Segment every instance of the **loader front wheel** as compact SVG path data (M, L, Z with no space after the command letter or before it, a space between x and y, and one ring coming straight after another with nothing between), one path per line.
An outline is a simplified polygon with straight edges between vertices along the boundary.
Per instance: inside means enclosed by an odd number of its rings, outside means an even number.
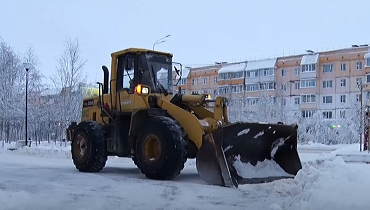
M187 140L185 132L178 123L170 118L160 116L151 118L148 121L142 128L139 134L136 144L136 157L142 173L151 179L162 180L169 180L175 178L180 172L184 168L184 164L187 159Z
M107 158L106 140L102 126L98 123L94 121L86 121L88 122L83 122L78 125L74 133L71 145L71 149L73 162L75 166L79 171L84 172L98 172L102 170L106 164Z

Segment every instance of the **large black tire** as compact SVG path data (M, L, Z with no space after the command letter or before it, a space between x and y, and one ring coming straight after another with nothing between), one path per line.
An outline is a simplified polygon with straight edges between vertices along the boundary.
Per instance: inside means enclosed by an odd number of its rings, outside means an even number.
M186 134L181 126L171 118L160 116L149 119L142 128L138 136L136 143L136 155L138 166L141 170L141 172L151 179L162 180L170 180L179 175L187 159L187 139ZM159 142L158 147L160 151L156 150L154 152L146 151L145 146L155 141L155 142ZM155 156L154 160L150 160L147 153L156 153L152 155Z
M137 167L138 168L140 169L140 166L138 162L136 152L135 152L132 157L132 159L134 163Z
M107 159L107 145L106 140L102 126L98 123L94 121L87 121L79 124L75 130L71 145L71 149L73 162L75 166L79 171L84 172L98 172L102 170L105 166Z

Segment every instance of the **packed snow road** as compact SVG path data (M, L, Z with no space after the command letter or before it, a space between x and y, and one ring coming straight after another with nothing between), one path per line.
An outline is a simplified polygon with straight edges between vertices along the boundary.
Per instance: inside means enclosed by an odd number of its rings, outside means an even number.
M367 209L370 205L368 201L370 185L370 165L362 164L345 164L341 158L328 155L302 153L301 157L304 166L295 179L280 180L270 183L250 185L243 185L236 189L211 186L202 181L197 174L194 161L189 159L183 172L173 181L162 181L149 180L143 176L129 158L110 158L105 168L99 173L82 173L77 171L69 158L69 153L60 153L51 159L53 153L47 153L41 154L25 150L9 151L0 148L0 210L25 209L73 209L77 210L114 209L252 209L354 209Z

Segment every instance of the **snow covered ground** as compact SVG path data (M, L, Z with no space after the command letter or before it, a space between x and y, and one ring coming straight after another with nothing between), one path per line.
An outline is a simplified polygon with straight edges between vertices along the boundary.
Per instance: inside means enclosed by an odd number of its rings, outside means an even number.
M347 209L356 210L369 209L370 169L370 164L347 164L337 154L344 151L353 152L348 148L355 145L344 145L325 150L307 146L300 147L300 156L303 163L303 168L294 179L279 180L270 183L249 185L242 185L237 189L233 189L209 185L200 179L197 173L194 160L189 160L183 171L175 180L162 182L145 178L129 158L109 158L107 165L101 173L81 173L74 168L68 147L51 144L10 151L0 147L0 209L39 209L73 209L77 210L114 209L252 209L285 209L290 210ZM322 146L328 148L331 146Z

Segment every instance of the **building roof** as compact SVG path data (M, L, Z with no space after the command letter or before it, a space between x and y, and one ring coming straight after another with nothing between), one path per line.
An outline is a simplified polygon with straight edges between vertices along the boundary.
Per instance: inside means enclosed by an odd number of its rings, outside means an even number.
M247 71L250 70L256 70L261 69L274 68L276 64L277 58L272 58L274 59L266 59L262 60L248 61L246 69Z
M317 53L318 54L304 55L301 60L301 64L299 65L314 64L318 62L319 54Z
M241 63L237 64L234 64L223 67L218 71L219 74L222 73L239 72L244 71L246 66L246 63Z

